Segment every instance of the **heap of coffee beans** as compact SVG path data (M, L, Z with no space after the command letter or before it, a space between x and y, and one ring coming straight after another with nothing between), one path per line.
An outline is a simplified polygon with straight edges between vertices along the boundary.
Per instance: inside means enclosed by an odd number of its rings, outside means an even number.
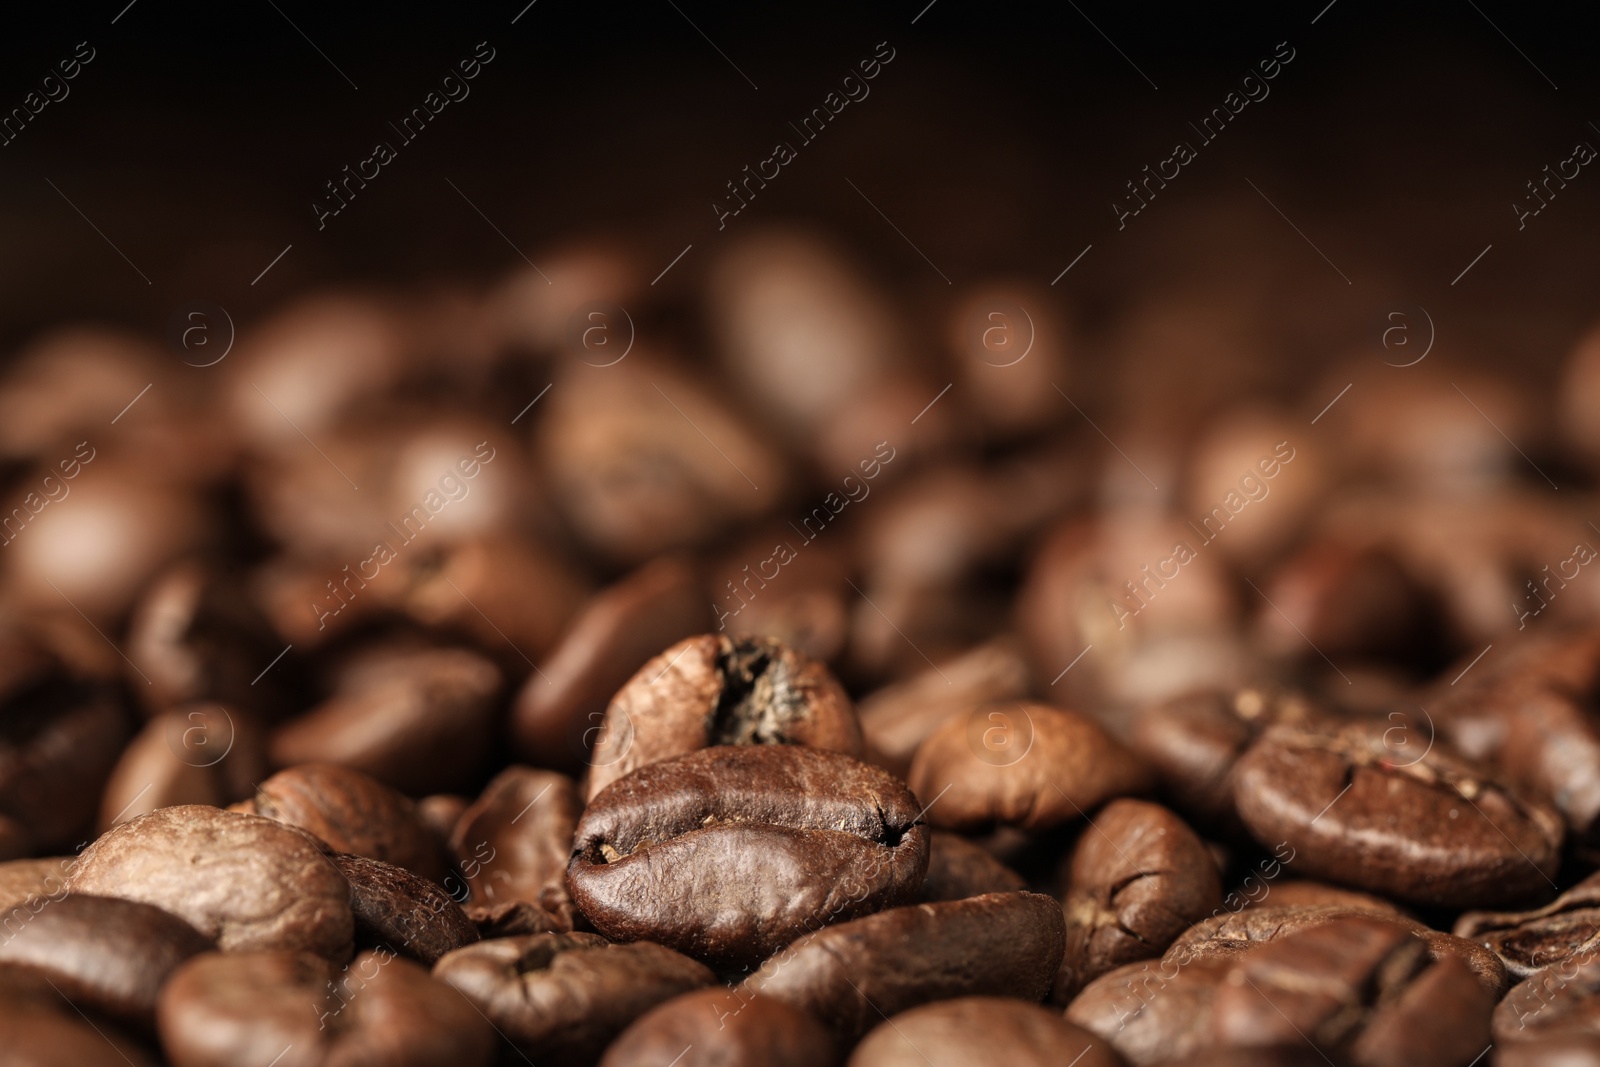
M1557 421L1537 417L1539 398L1490 374L1356 353L1324 378L1273 390L1221 357L1207 390L1185 391L1192 355L1170 327L1235 329L1181 292L1087 319L1053 290L992 279L940 304L887 288L812 233L749 230L657 287L631 248L594 241L548 251L541 268L486 289L319 293L241 329L236 346L200 367L126 332L76 327L36 339L0 377L0 1059L22 1065L221 1067L882 1067L1328 1064L1385 1067L1600 1063L1600 603L1593 485L1600 333L1577 345Z

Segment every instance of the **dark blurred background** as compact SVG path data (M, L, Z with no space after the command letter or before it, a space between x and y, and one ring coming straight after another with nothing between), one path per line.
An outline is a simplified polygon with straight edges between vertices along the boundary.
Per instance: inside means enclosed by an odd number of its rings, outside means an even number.
M160 335L177 306L197 298L225 306L241 329L297 293L329 281L491 279L564 237L600 230L618 234L663 268L688 244L695 246L661 285L691 285L724 240L710 203L883 40L896 59L729 229L799 218L833 231L901 292L928 295L999 272L1046 284L1089 244L1094 247L1057 285L1090 330L1139 292L1190 284L1300 309L1311 343L1278 353L1289 378L1333 349L1375 339L1384 309L1399 299L1426 306L1455 357L1549 373L1593 314L1595 178L1585 169L1520 233L1511 204L1583 139L1599 146L1593 20L1571 5L1374 3L977 5L961 0L883 4L732 5L691 0L605 5L551 1L437 5L313 5L294 0L215 4L113 0L12 16L0 47L0 110L13 108L85 40L96 58L0 152L0 335L9 351L42 325L90 317ZM1154 164L1283 40L1296 59L1122 232L1110 204L1145 164ZM481 40L496 59L320 233L311 206L326 182L364 157ZM1489 244L1494 247L1452 288L1451 280Z

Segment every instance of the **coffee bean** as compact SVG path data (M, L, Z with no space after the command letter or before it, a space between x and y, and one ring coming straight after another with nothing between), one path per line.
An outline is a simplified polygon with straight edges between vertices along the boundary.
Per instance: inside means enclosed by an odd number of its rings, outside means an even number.
M541 909L550 916L551 929L571 930L574 911L565 879L571 853L573 836L582 808L576 784L561 774L513 766L498 774L456 823L450 845L471 897L467 912L477 919L504 920L508 907L524 903Z
M357 942L361 947L382 946L431 966L445 953L479 940L478 928L454 900L436 884L396 866L368 858L333 852L328 857L350 885L350 902Z
M275 764L282 766L321 761L340 764L363 772L400 791L415 794L452 788L469 778L489 748L495 702L502 683L501 672L487 658L463 649L439 649L412 656L404 668L367 688L334 697L278 729L271 738L270 753Z
M860 729L851 701L826 667L768 638L736 639L710 634L683 640L644 664L612 700L595 743L588 779L588 797L592 800L608 783L651 763L715 745L806 745L860 756L862 748Z
M919 888L927 866L927 835L914 796L888 774L841 754L797 745L718 746L643 768L614 783L591 801L577 827L567 879L576 904L598 931L617 940L653 939L700 959L734 965L756 962L809 930L911 900Z
M1064 1019L1099 1036L1135 1067L1143 1067L1172 1058L1188 1057L1214 1046L1209 1024L1219 986L1232 961L1214 957L1199 957L1182 966L1148 961L1127 964L1090 982L1068 1006Z
M456 794L441 793L422 797L416 803L416 812L445 854L449 855L449 840L458 820L471 803L467 798Z
M844 657L846 642L859 630L851 616L851 604L857 595L849 586L849 556L843 544L829 540L805 540L786 524L775 524L754 533L717 556L708 580L713 617L701 630L714 626L733 640L768 637L815 661L833 663Z
M82 1013L50 986L50 977L28 966L0 964L0 1038L4 1038L5 1062L21 1067L158 1067L162 1058L132 1033L104 1018Z
M33 850L32 838L24 826L9 816L0 815L0 862L25 857Z
M929 866L917 900L924 902L955 900L997 892L1012 892L1024 890L1027 886L1025 879L978 846L958 835L943 831L934 831L929 838Z
M1274 726L1241 759L1236 771L1236 798L1241 818L1261 843L1285 842L1296 851L1296 870L1423 904L1459 907L1477 907L1524 899L1551 886L1558 864L1563 828L1556 813L1538 802L1522 799L1487 777L1479 767L1447 750L1444 742L1420 734L1415 724L1400 726L1381 720L1331 728Z
M1459 917L1453 931L1456 935L1484 945L1502 960L1513 980L1526 979L1541 969L1593 952L1600 944L1600 874L1594 874L1562 893L1556 900L1543 907L1522 912L1469 912Z
M852 921L836 923L801 938L767 961L738 987L747 994L774 997L814 1016L843 1038L858 1038L886 1017L930 1001L969 996L1008 996L1037 1002L1047 994L1060 963L1065 934L1059 905L1049 897L1025 892L989 894L964 900L895 908Z
M1352 917L1287 935L1251 951L1233 964L1216 994L1211 1027L1218 1042L1227 1045L1282 1045L1299 1037L1360 1067L1466 1067L1491 1044L1486 1018L1494 1001L1459 959L1450 956L1432 963L1425 946L1392 923Z
M183 920L159 908L129 900L74 894L49 902L18 927L7 921L0 943L0 964L24 965L48 976L61 995L75 1004L140 1026L153 1023L158 991L171 972L188 958L213 949L213 942Z
M712 986L677 996L644 1013L608 1047L599 1067L630 1067L634 1064L671 1063L676 1067L832 1067L840 1061L834 1038L812 1017L775 999L763 997L743 997L723 987Z
M1290 906L1309 907L1332 906L1411 918L1406 911L1394 903L1383 898L1308 879L1286 879L1267 884L1266 891L1259 896L1244 894L1243 908Z
M1220 877L1203 842L1177 817L1157 804L1125 799L1112 802L1091 820L1066 864L1066 887L1062 908L1066 923L1066 950L1052 997L1065 1004L1087 983L1123 964L1159 955L1186 927L1217 909L1221 903Z
M398 865L423 878L441 883L446 873L445 861L436 841L408 798L359 771L332 764L310 763L288 768L262 781L252 796L231 809L261 816L304 830L334 850Z
M184 804L226 806L249 796L256 783L268 776L264 736L258 724L244 712L218 704L184 705L152 716L141 731L126 745L101 794L98 827L102 830L159 808Z
M157 1019L162 1045L174 1067L232 1067L276 1062L275 1067L332 1067L356 1063L380 1063L388 1067L487 1067L493 1058L494 1034L488 1022L462 997L411 961L380 949L362 953L342 969L315 955L285 951L246 951L204 954L191 960L171 977L159 996Z
M1442 622L1440 609L1427 589L1389 548L1351 541L1328 539L1309 543L1278 566L1265 588L1255 624L1262 647L1276 657L1311 662L1320 650L1337 662L1364 657L1407 663L1429 659Z
M1003 1062L1014 1067L1049 1067L1068 1062L1080 1067L1122 1067L1122 1058L1103 1040L1046 1009L1011 998L974 996L940 1001L907 1010L881 1022L856 1046L847 1067L950 1067L983 1062Z
M0 910L8 911L35 898L61 899L67 895L67 879L77 861L75 857L60 857L11 860L0 864Z
M535 1064L568 1065L591 1064L612 1037L657 1004L713 982L713 974L699 963L657 944L614 945L593 934L554 933L486 941L449 953L434 966L434 977L457 990Z
M1565 1063L1580 1064L1594 1062L1600 1051L1597 1023L1600 1019L1600 961L1591 952L1539 970L1512 988L1492 1011L1492 1035L1498 1049L1496 1062L1518 1067Z
M104 689L55 676L14 696L7 704L0 728L0 812L25 825L36 847L48 850L64 849L81 841L93 820L99 792L113 768L130 731L127 715Z
M78 857L66 884L71 892L140 901L164 909L192 924L225 951L269 949L303 950L339 961L350 955L354 928L345 880L309 837L270 819L195 805L162 808L106 832Z
M928 819L933 826L963 832L983 831L1001 825L1036 831L1081 818L1111 797L1146 791L1152 781L1142 762L1096 723L1085 716L1039 704L1006 703L981 707L967 716L946 722L918 749L907 780L914 792L929 801Z
M602 721L608 703L634 672L660 649L706 629L712 620L694 567L683 558L664 557L642 567L588 600L537 672L531 675L517 696L512 711L512 733L519 752L526 758L565 773L575 773L586 765L595 739L603 732Z

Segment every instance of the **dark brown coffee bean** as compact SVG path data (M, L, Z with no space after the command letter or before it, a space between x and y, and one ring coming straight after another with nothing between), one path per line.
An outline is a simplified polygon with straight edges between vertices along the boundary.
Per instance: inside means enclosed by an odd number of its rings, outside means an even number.
M1162 786L1181 810L1206 826L1228 831L1240 831L1234 804L1232 771L1239 757L1268 725L1280 722L1303 725L1323 715L1307 698L1294 693L1253 686L1232 690L1205 690L1186 693L1142 709L1134 718L1129 744L1160 773Z
M266 818L195 805L159 809L106 832L78 857L67 883L71 892L141 901L164 909L192 924L225 951L272 949L306 950L336 961L349 958L354 930L346 881L308 836Z
M735 965L758 961L809 930L913 900L927 867L927 831L911 792L885 772L838 753L796 744L710 747L670 761L651 764L614 783L588 804L577 827L567 879L575 903L596 929L615 940L655 940L700 959Z
M524 901L507 901L494 905L466 905L465 912L474 924L483 940L497 938L526 936L535 934L572 932L573 922L565 914L553 912L538 905Z
M957 900L989 893L1022 891L1027 888L1025 879L993 857L981 847L958 835L943 831L934 831L929 837L929 865L918 899L922 902Z
M0 964L21 964L47 975L61 995L75 1004L131 1023L149 1026L153 1022L158 990L171 972L188 958L213 948L212 942L189 924L160 908L134 901L74 894L49 903L16 929L9 922L0 941Z
M1600 946L1600 874L1594 874L1563 893L1556 900L1543 907L1522 912L1469 912L1458 918L1453 931L1456 935L1479 943L1495 953L1504 963L1515 981L1527 978L1539 970L1573 958L1593 954Z
M472 803L468 798L455 794L440 793L423 797L416 801L416 813L429 830L445 854L449 856L449 840L460 817Z
M840 659L852 632L851 603L857 595L848 587L850 560L844 544L806 539L784 523L754 533L720 556L709 578L712 619L700 630L715 628L734 640L769 637L813 660L832 663Z
M736 639L709 633L682 641L645 663L612 699L595 742L588 779L588 797L592 800L606 785L645 765L716 745L804 745L860 756L863 744L853 705L830 670L769 638Z
M1391 923L1353 917L1291 934L1255 949L1234 963L1215 996L1211 1030L1221 1045L1284 1045L1299 1037L1360 1067L1466 1067L1490 1045L1487 1017L1494 1001L1458 958L1430 961L1425 945Z
M1431 636L1443 625L1439 610L1429 592L1388 548L1352 541L1328 539L1309 543L1278 566L1264 588L1254 627L1264 650L1277 657L1301 660L1309 664L1321 651L1338 663L1367 656L1409 663L1428 653Z
M571 930L574 912L566 881L567 866L571 857L573 836L583 807L574 781L558 773L513 766L501 772L458 820L450 841L455 861L470 891L469 913L476 919L504 920L508 907L521 903L533 904L550 915L553 929Z
M1395 912L1371 909L1364 905L1272 905L1215 915L1191 926L1176 939L1163 956L1163 965L1185 966L1194 959L1212 957L1235 958L1263 942L1349 918L1362 918L1388 923L1422 940L1431 958L1437 961L1449 956L1458 958L1494 998L1500 997L1511 983L1505 967L1496 955L1475 942L1429 928L1411 918Z
M183 804L225 806L249 796L254 786L269 774L265 752L265 737L255 720L243 712L220 704L185 705L152 716L139 733L125 747L102 792L98 825L103 830L159 808Z
M1194 1055L1215 1045L1209 1026L1213 1004L1221 981L1231 965L1229 960L1201 957L1181 967L1151 961L1128 964L1094 980L1070 1003L1064 1019L1099 1036L1135 1067L1144 1067L1170 1058Z
M285 769L261 782L252 796L231 809L258 815L304 830L334 850L397 865L434 882L442 882L446 872L444 856L410 799L361 772L335 764L309 763Z
M712 620L694 566L680 557L663 557L642 567L591 598L572 622L537 672L531 675L517 696L512 713L512 736L520 754L531 761L571 774L585 767L609 702L638 668L661 649L708 628Z
M866 697L860 704L860 721L868 750L874 760L901 777L907 775L917 748L945 721L967 713L976 705L1025 698L1029 689L1029 673L1016 639L1004 636L978 646L940 665L888 686Z
M354 918L357 943L363 947L382 946L430 966L446 953L480 939L478 929L452 898L436 884L399 867L368 858L334 852L328 857L350 885L350 907Z
M434 976L472 1002L494 1026L535 1063L557 1066L591 1064L614 1035L657 1004L713 982L713 974L701 964L657 944L614 945L590 933L551 934L486 941L447 954L434 968Z
M1066 891L1061 905L1066 923L1066 949L1052 998L1066 1004L1085 984L1123 964L1159 955L1186 927L1213 912L1221 903L1220 877L1205 844L1176 816L1158 805L1132 800L1115 800L1090 821L1066 864Z
M142 1041L109 1020L92 1013L83 1013L50 986L49 976L26 965L0 964L0 1041L8 1067L158 1067L162 1058Z
M1152 781L1142 762L1094 721L1076 713L1038 704L1007 703L980 707L966 716L945 722L918 750L907 781L915 793L929 802L928 817L931 825L960 832L982 832L998 825L1037 830L1080 819L1112 797L1147 791Z
M1558 865L1563 829L1557 813L1536 802L1523 800L1485 776L1482 770L1410 724L1398 725L1384 720L1327 728L1271 727L1240 761L1235 774L1238 812L1257 840L1267 844L1285 842L1296 851L1297 871L1425 904L1468 908L1524 899L1549 887Z
M811 1014L844 1038L859 1038L884 1018L929 1001L969 996L1007 996L1038 1002L1047 994L1060 963L1065 934L1059 905L1050 897L1026 892L993 894L956 901L901 907L824 928L804 937L767 961L738 987L748 994L773 997Z
M974 995L923 1005L885 1019L862 1040L849 1059L847 1067L951 1067L984 1062L1000 1062L1017 1067L1050 1067L1069 1062L1080 1067L1122 1067L1123 1059L1102 1039L1062 1018L1055 1012L1015 999Z
M502 673L486 657L461 649L438 649L411 656L406 666L368 688L338 695L281 727L271 737L270 754L275 764L282 766L318 761L331 762L359 770L398 790L412 795L456 787L469 778L489 748L496 700L502 684Z
M174 1067L233 1067L250 1064L272 1064L276 1067L341 1067L346 1064L378 1064L389 1067L487 1067L493 1058L494 1034L488 1022L458 994L415 963L382 949L362 953L343 969L311 954L282 951L211 953L196 957L175 973L161 992L157 1020L163 1046Z
M742 996L718 985L679 995L642 1015L608 1047L599 1067L631 1067L636 1064L670 1063L677 1067L834 1067L841 1058L834 1039L814 1018L775 999Z
M1556 965L1541 969L1512 988L1493 1010L1492 1035L1498 1048L1496 1062L1518 1067L1558 1064L1584 1065L1594 1062L1600 1055L1600 959L1591 954L1571 957Z
M0 862L21 858L33 851L32 838L24 826L9 816L0 815Z
M27 827L36 847L48 850L64 849L80 843L93 820L98 796L131 732L127 716L107 691L55 677L18 694L6 705L0 728L0 812Z
M1290 906L1309 907L1332 906L1412 918L1403 908L1386 899L1325 883L1304 879L1292 879L1266 883L1264 892L1253 886L1239 895L1243 900L1242 908Z

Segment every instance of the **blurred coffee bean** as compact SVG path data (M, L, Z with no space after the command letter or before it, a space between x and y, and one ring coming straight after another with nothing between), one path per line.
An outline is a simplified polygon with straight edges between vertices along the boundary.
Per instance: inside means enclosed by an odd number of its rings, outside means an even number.
M67 879L76 863L76 857L44 857L40 858L18 859L0 863L0 909L9 912L25 904L29 914L35 914L46 905L41 902L58 900L67 896Z
M814 1018L782 1002L766 997L746 997L717 985L676 996L643 1014L608 1047L599 1067L627 1067L639 1063L674 1063L674 1067L834 1067L840 1060L834 1039Z
M363 952L343 969L309 953L278 950L211 953L196 957L175 974L160 993L158 1024L163 1046L174 1067L223 1067L279 1061L273 1067L337 1067L342 1064L379 1063L396 1067L489 1067L496 1040L490 1024L455 992L430 978L425 969L388 951Z
M1050 1010L1015 999L987 996L970 996L923 1005L884 1019L856 1046L847 1067L950 1067L983 1062L1003 1062L1014 1067L1048 1067L1065 1062L1084 1067L1122 1067L1124 1060L1105 1041Z
M1567 359L1561 385L1557 392L1561 430L1566 440L1584 453L1591 463L1600 458L1600 329L1590 327L1577 341Z
M246 713L217 704L184 705L151 717L140 732L126 745L101 794L97 828L104 830L159 808L188 803L223 807L249 796L255 785L268 775L264 735L258 724Z
M33 851L32 837L20 823L8 816L0 815L0 862L24 857Z
M979 645L942 664L885 687L864 698L858 707L861 725L870 757L897 775L906 776L917 748L944 722L981 704L1025 698L1030 690L1028 669L1015 639L1002 636Z
M1220 412L1194 447L1186 504L1191 516L1186 526L1203 549L1215 542L1217 551L1243 564L1279 553L1297 533L1326 490L1327 477L1321 455L1304 438L1299 419L1284 411L1253 405Z
M1597 1022L1600 1018L1600 960L1588 954L1539 970L1512 988L1492 1011L1492 1035L1497 1048L1495 1063L1507 1067L1543 1067L1554 1064L1584 1064L1594 1062L1600 1051Z
M1500 957L1514 981L1525 979L1541 969L1593 954L1600 945L1600 874L1592 874L1543 907L1522 912L1466 912L1456 922L1452 933L1483 945Z
M537 453L550 476L557 505L590 549L617 562L638 562L665 551L699 545L726 527L765 512L782 494L787 479L779 457L748 428L741 417L696 380L647 353L637 351L624 362L613 367L567 366L558 374L535 427Z
M1487 1017L1493 1001L1459 960L1450 957L1433 963L1422 944L1391 924L1353 917L1292 934L1258 948L1235 962L1216 993L1211 1023L1220 1045L1281 1045L1299 1037L1360 1067L1465 1067L1491 1045Z
M918 899L923 902L958 900L992 893L1022 891L1028 887L1024 878L992 856L981 847L958 835L943 831L935 831L929 835L929 865Z
M436 964L433 975L473 1005L532 1062L558 1067L593 1063L610 1040L650 1008L688 991L713 983L713 974L701 964L654 943L612 944L590 933L551 934L486 941L451 952Z
M995 281L971 289L955 304L948 321L947 337L964 400L979 416L989 434L1004 439L1046 429L1059 420L1063 404L1053 382L1070 389L1069 349L1073 341L1058 299L1031 282Z
M1332 727L1278 725L1269 728L1239 762L1234 776L1239 815L1258 841L1272 846L1282 841L1295 851L1296 871L1420 903L1450 907L1478 907L1524 899L1553 885L1563 834L1559 815L1544 805L1517 797L1413 722L1381 721Z
M1008 702L980 707L939 727L918 749L907 780L913 791L929 805L927 815L930 825L959 832L981 831L1007 825L1035 831L1083 818L1109 798L1148 791L1153 780L1143 762L1094 721L1077 713L1036 703Z
M573 774L585 765L596 736L600 734L607 704L635 671L661 649L707 628L712 620L692 564L678 557L663 557L646 565L591 598L571 622L538 671L530 675L517 697L512 712L512 734L520 754L545 766Z
M98 1011L132 1024L147 1026L153 1023L157 993L169 974L188 958L214 948L212 941L182 919L150 904L74 893L50 902L19 927L6 923L7 936L0 943L0 964L24 965L46 975L64 998L83 1008Z
M387 678L356 691L336 695L275 730L268 749L274 764L285 766L314 761L332 762L363 772L400 791L413 795L457 787L470 778L488 751L502 679L501 672L487 658L465 649L438 648L412 655Z
M641 312L646 286L635 248L616 240L590 237L537 255L541 268L514 271L488 296L485 312L499 341L543 355L559 353L569 358L590 360L600 366L615 358L622 358L622 347L614 354L604 347L618 339L593 335L585 345L580 329L576 344L569 343L575 316L583 329L613 330L620 327L606 316L596 321L584 313L593 307L633 308L633 313Z
M1149 962L1129 963L1091 982L1067 1007L1064 1019L1104 1039L1133 1067L1140 1067L1200 1053L1216 1045L1210 1029L1213 1007L1223 977L1231 968L1232 960L1201 957L1181 967L1168 967Z
M225 951L268 949L306 950L336 961L349 957L353 932L346 881L308 836L266 818L196 805L165 807L107 831L79 856L67 882L71 893L115 897L154 905L186 920Z
M6 1062L17 1067L159 1067L162 1058L143 1041L104 1017L93 1017L78 1010L50 986L50 979L43 973L25 965L0 965L0 1034L4 1038Z
M53 850L80 844L93 821L98 796L131 732L128 717L109 692L95 685L83 685L56 676L15 695L6 703L0 729L0 812L26 827L34 847Z
M912 900L927 870L927 832L915 799L899 780L842 754L796 745L717 746L639 769L596 795L582 814L573 842L567 881L577 906L597 930L614 940L652 939L701 959L734 966L757 962L811 929Z
M446 873L445 857L410 799L357 770L332 764L308 763L285 769L262 781L249 798L233 806L233 810L260 815L306 831L336 852L349 853L399 866L435 883L442 882Z
M416 813L445 853L449 854L448 842L458 820L471 803L467 798L454 794L434 794L420 798L416 803Z
M358 946L388 948L430 966L446 953L479 940L478 929L444 889L400 867L380 861L334 851L328 857L350 885L350 901Z
M1200 690L1183 693L1140 710L1133 720L1128 744L1160 773L1163 787L1183 811L1206 826L1227 830L1239 827L1234 807L1233 769L1238 759L1265 727L1275 723L1306 724L1324 713L1299 693L1251 686L1232 690Z
M807 1012L846 1040L859 1038L884 1018L926 1002L969 996L1010 996L1038 1002L1047 993L1060 962L1064 933L1059 905L1049 897L1026 892L990 894L963 900L895 908L852 921L835 923L807 935L769 959L738 988L746 993L774 998Z
M1159 955L1187 926L1214 911L1222 902L1220 877L1202 840L1174 814L1158 805L1127 799L1113 801L1097 814L1065 863L1066 890L1061 904L1066 924L1066 949L1052 998L1067 1003L1085 984L1123 964Z
M557 773L513 766L498 774L456 822L449 845L471 895L468 913L477 919L503 916L506 906L521 903L533 905L549 914L556 929L571 930L574 910L565 879L576 827L583 807L575 782Z
M861 730L851 701L827 667L769 638L735 638L708 633L678 642L644 664L611 700L593 746L587 789L590 800L614 780L651 763L715 745L805 745L859 756L862 749Z
M816 661L831 662L841 657L850 633L849 601L855 596L848 586L848 555L836 545L809 542L784 525L742 541L713 567L710 579L710 599L717 629L733 639L769 637ZM712 628L709 621L700 630Z

